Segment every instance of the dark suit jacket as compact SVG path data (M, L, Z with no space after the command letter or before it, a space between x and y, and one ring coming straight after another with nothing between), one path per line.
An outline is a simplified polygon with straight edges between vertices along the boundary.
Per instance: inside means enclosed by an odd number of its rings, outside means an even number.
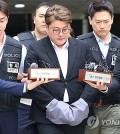
M82 82L78 80L79 69L83 69L85 65L85 63L92 60L91 53L88 46L84 43L83 42L73 38L69 38L68 57L68 68L66 78L65 80L63 76L61 69L60 72L60 80L56 80L56 81L45 84L36 88L36 90L32 91L29 92L31 96L33 99L33 101L31 109L31 118L39 122L46 123L50 123L50 122L45 116L46 105L55 98L62 101L63 99L64 91L66 87L69 95L69 102L70 104L74 102L80 98L84 89L85 83ZM60 68L60 66L54 49L49 38L47 37L39 41L37 41L30 45L28 51L25 62L25 67L27 64L27 66L34 62L38 64L39 68L51 67L52 68ZM90 93L86 92L83 96L83 98L84 98L86 94L92 93L93 90L89 92ZM93 94L93 97L89 97L91 98L92 101L94 97L94 95Z
M17 95L21 96L23 93L24 84L22 83L13 82L5 81L0 79L0 92L4 92L14 94L12 95Z
M100 60L101 62L103 61L102 54L102 53L97 42L95 37L93 33L88 33L86 34L85 34L78 36L78 39L83 41L88 44L92 52L93 57L95 61L95 62L99 64ZM111 68L112 56L115 55L117 56L119 54L120 50L120 38L116 37L118 36L112 35L111 43L109 44L109 48L108 53L106 59L107 64L109 68ZM115 92L116 91L115 88L117 84L118 87L118 82L115 80L112 81L116 83L115 85L113 85L114 88L111 87L111 90L114 90L110 92L112 93L114 92L114 94L111 94L109 97L109 94L105 95L106 94L101 94L103 95L102 97L103 101L105 101L107 103L112 103L117 102L115 103L120 103L120 91Z

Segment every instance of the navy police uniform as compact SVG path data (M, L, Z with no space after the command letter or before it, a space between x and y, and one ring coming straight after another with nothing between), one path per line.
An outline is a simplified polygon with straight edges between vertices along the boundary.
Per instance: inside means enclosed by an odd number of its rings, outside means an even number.
M111 42L109 44L109 48L106 59L102 57L104 56L103 55L100 49L95 37L93 33L88 33L86 34L85 34L78 36L78 39L83 41L90 45L89 46L92 52L93 57L96 63L99 64L101 62L106 64L111 72L113 72L116 59L117 56L120 52L120 38L112 34L111 35ZM117 119L119 120L120 118L120 92L118 89L117 91L111 94L107 94L99 93L99 96L96 97L95 102L95 112L98 117L99 117L100 121L105 120L107 121L108 120L110 121L111 120L113 121ZM89 129L88 131L94 134L97 134L97 130L99 134L101 128L104 130L104 128L109 129L110 126L109 125L106 127L105 124L103 124L99 126L100 128L95 128L94 131L92 129ZM118 127L117 126L116 124L110 127ZM92 130L92 132L90 131Z
M29 47L29 43L30 44L36 40L35 36L33 36L32 32L28 31L29 32L24 32L17 34L17 36L20 42L28 48Z
M19 42L8 36L6 36L6 40L2 50L0 54L1 59L0 64L0 79L2 79L8 81L12 81L16 82L17 80L17 76L18 74L21 61L22 46ZM14 95L6 93L0 93L0 121L1 119L0 126L0 133L3 134L15 134L17 131L17 123L18 119L17 114L17 106L19 102L20 98L19 96Z
M116 58L118 54L119 52L120 54L120 38L119 38L116 36L112 34L112 38L110 44L109 43L109 48L107 56L105 60L106 61L104 61L101 50L100 49L97 42L95 37L93 33L89 33L85 34L78 36L78 39L83 41L87 43L88 45L89 43L89 46L92 52L93 57L96 63L99 64L101 62L106 62L107 65L112 72L114 68L114 64L111 63L116 61L115 60L114 58ZM119 91L115 93L113 94L115 95L109 96L105 95L101 96L102 102L104 104L120 104L120 93ZM98 102L99 102L99 100L95 100Z

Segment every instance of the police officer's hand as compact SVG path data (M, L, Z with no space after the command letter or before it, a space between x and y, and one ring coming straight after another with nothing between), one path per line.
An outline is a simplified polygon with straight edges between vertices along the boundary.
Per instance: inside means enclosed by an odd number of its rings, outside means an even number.
M42 84L49 83L47 82L52 82L54 80L50 80L47 78L40 78L42 79L38 78L37 79L36 81L32 81L28 80L24 83L29 83L27 85L27 89L30 90L31 90Z
M100 90L100 91L104 91L108 90L108 89L104 82L102 81L97 80L96 82L84 81L85 82L88 84L92 87Z
M20 81L25 80L27 79L23 79L29 76L28 75L27 73L18 73L17 78L17 80L22 80Z

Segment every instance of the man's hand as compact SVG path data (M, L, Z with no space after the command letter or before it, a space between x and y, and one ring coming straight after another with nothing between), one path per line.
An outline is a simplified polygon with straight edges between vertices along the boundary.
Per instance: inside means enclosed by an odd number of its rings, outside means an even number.
M21 80L26 77L28 77L28 74L26 73L18 73L17 80Z
M54 80L48 80L48 78L41 78L40 80L38 77L36 81L32 81L27 85L27 89L30 90L31 90L40 85L43 84L53 81Z
M106 91L107 90L107 86L105 84L105 82L104 84L101 80L101 83L98 79L96 82L97 83L95 83L88 81L83 81L85 82L91 86L92 87L100 90L101 91Z
M28 80L28 78L24 78L20 81L26 83L27 85L27 89L30 90L31 90L42 84L49 83L47 82L52 82L54 80L48 80L48 78L40 78L42 79L38 78L37 79L36 81Z

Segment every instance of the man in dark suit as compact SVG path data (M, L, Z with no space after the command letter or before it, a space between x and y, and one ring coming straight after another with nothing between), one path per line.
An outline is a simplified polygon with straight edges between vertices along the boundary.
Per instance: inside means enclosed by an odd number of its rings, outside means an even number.
M43 84L44 83L49 82L49 81L44 79L40 80L37 80L33 82L31 80L27 80L25 77L24 80L25 83L19 83L15 82L5 81L0 79L0 92L4 92L14 94L12 95L17 95L22 96L23 94L24 93L28 91L26 90L31 90L38 86L39 85ZM24 84L27 83L29 84Z
M34 29L33 31L29 31L20 33L16 36L14 38L18 40L28 48L31 43L35 41L39 40L47 36L46 29L45 19L44 17L47 10L50 6L50 4L46 2L42 2L44 3L40 3L35 9L33 13L33 17ZM28 133L33 134L38 134L36 124L36 122L29 119L30 108L31 106L32 100L28 94L24 94L22 98L21 97L20 102L18 106L18 134L30 134Z
M92 61L91 53L88 46L81 41L78 40L71 37L69 38L70 31L69 26L72 20L70 11L66 8L62 6L58 5L54 5L48 9L45 15L45 19L47 26L47 32L48 36L41 40L33 43L29 47L25 62L25 66L31 65L33 63L37 63L39 68L60 68L60 79L47 84L44 84L34 90L29 92L29 93L33 99L33 102L31 107L31 111L30 118L36 121L39 134L57 134L55 133L64 134L84 134L84 129L86 122L85 118L87 118L89 111L89 107L94 100L95 95L100 91L91 88L83 82L79 81L78 80L79 69L83 69L86 62ZM52 112L56 110L58 112Z
M95 1L90 4L88 10L89 17L88 17L90 25L92 26L93 30L93 32L85 34L78 36L78 39L83 41L87 43L89 46L92 52L93 57L98 64L102 64L112 72L113 71L116 59L117 56L120 51L120 38L110 33L111 27L113 23L113 17L114 17L113 13L113 8L112 4L108 1L106 0L102 0L104 1ZM94 134L101 133L106 133L113 134L114 132L118 133L120 132L120 128L114 123L106 126L105 120L106 122L107 120L112 121L110 122L117 120L115 119L119 119L120 121L120 91L116 91L115 93L110 95L106 94L107 95L100 93L98 98L97 96L95 107L95 112L101 122L98 127L93 129L89 129L86 133L86 134L90 133L90 132ZM112 130L111 128L112 126Z

